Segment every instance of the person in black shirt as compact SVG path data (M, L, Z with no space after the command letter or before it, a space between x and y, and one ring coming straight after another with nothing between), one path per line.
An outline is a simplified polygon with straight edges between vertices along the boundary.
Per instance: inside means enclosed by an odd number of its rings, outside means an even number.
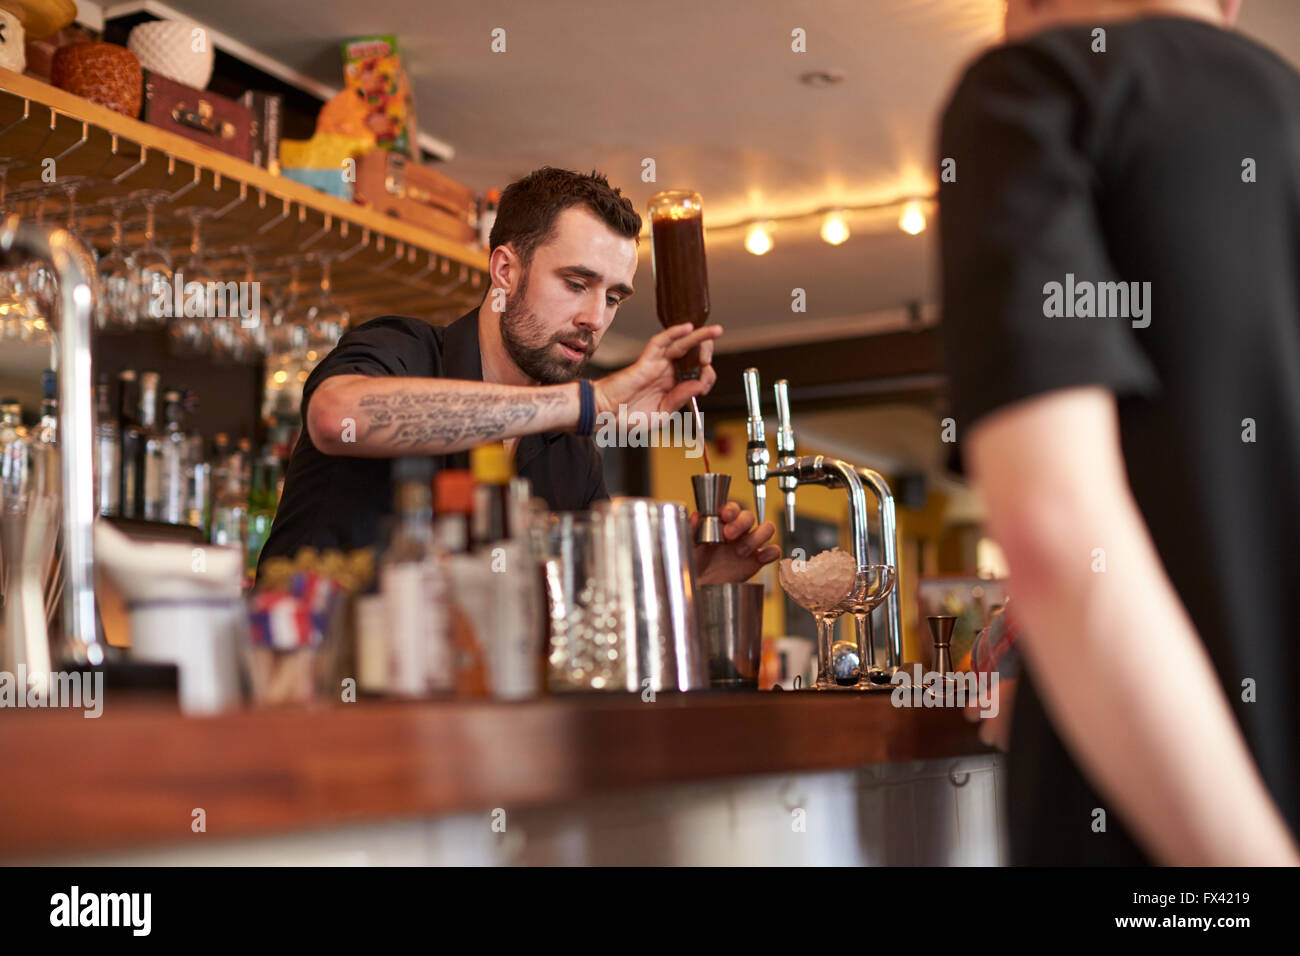
M636 364L589 384L578 380L623 300L632 294L641 219L629 202L599 174L587 175L544 167L504 190L490 239L489 288L480 306L443 329L411 317L383 316L348 332L312 372L304 386L302 405L304 427L290 461L276 518L259 560L296 554L301 547L349 549L382 545L383 524L393 501L390 458L409 455L436 456L438 467L468 467L468 448L501 440L515 456L515 469L554 510L582 510L606 496L599 453L590 437L576 435L583 410L582 388L589 388L587 415L671 412L710 390L717 376L709 363L721 327L680 325L653 336ZM766 542L776 533L770 521L758 525L754 514L729 501L721 514L725 544L695 555L701 583L743 582L780 553ZM699 380L675 383L672 361L699 344L704 368Z
M953 411L966 465L987 506L987 528L1007 554L1028 674L1018 690L1010 740L1008 817L1014 863L1296 864L1300 859L1291 833L1300 828L1300 655L1291 616L1300 558L1300 76L1276 55L1231 31L1237 0L1007 0L1008 43L982 56L963 76L942 119L940 209L943 327Z

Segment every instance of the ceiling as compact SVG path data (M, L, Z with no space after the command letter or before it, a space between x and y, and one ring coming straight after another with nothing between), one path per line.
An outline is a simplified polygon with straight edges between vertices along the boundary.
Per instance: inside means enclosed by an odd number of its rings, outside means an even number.
M339 42L369 33L395 33L414 84L420 127L456 150L444 171L478 190L500 186L542 164L603 171L644 211L649 195L661 188L693 187L705 200L706 225L930 193L934 187L932 155L936 117L963 64L998 35L1002 0L679 0L583 2L579 0L369 0L364 5L341 0L170 0L170 6L326 85L340 85ZM817 238L817 223L777 226L774 250L760 258L743 251L743 230L714 231L707 240L714 316L727 327L723 350L858 334L903 322L909 302L934 303L933 229L911 237L897 228L897 211L850 219L850 241L833 248ZM643 246L636 296L623 308L599 355L609 365L629 360L656 326L648 252ZM929 464L936 451L914 449L903 432L919 428L906 412L869 429L863 416L833 414L818 423L819 438L856 447L864 432L886 436L879 453ZM1241 28L1300 65L1300 1L1246 0ZM844 81L822 89L800 83L802 73L842 70ZM789 311L794 288L806 290L807 313ZM792 30L805 30L807 53L792 53ZM490 50L493 29L505 29L506 52ZM642 163L655 160L656 182L641 182Z
M420 127L455 148L447 173L479 190L502 185L543 164L602 170L642 208L657 189L689 187L702 193L708 224L930 193L934 186L932 155L935 118L963 63L998 35L1002 0L708 0L522 2L515 0L403 0L267 2L263 0L172 0L169 5L322 83L340 84L339 41L352 36L394 32L413 80ZM715 232L708 239L714 316L728 328L723 349L857 333L899 320L908 301L933 302L932 229L913 237L897 229L897 211L849 220L854 234L842 247L830 247L817 237L817 223L777 226L774 250L760 258L743 251L743 230ZM607 364L628 360L656 327L647 253L643 251L636 296L625 306L600 353ZM1242 27L1300 63L1300 4L1293 0L1247 0ZM800 82L802 73L841 70L843 82L815 89ZM806 290L807 312L793 319L789 302L794 288ZM804 30L807 53L792 52L792 30ZM505 30L505 53L490 50L495 28ZM654 159L656 182L641 182L642 163Z

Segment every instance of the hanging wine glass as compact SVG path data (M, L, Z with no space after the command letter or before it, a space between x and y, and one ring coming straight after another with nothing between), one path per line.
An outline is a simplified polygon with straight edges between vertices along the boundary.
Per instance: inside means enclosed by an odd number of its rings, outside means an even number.
M25 265L0 271L0 338L18 337L29 311L29 304L27 300L26 279L27 269ZM18 159L0 159L0 223L8 215L7 179L9 168L19 163Z
M173 303L167 322L169 346L173 354L184 357L192 357L211 352L214 358L230 356L230 335L212 335L212 318L215 313L215 287L217 280L204 258L202 224L215 211L206 207L190 207L176 211L178 215L188 220L191 228L190 254L176 271L172 282L182 287L181 303Z
M51 264L36 257L27 264L25 278L28 300L32 307L24 320L20 334L29 336L32 326L38 318L43 324L44 317L49 315L57 300L57 280ZM35 208L34 221L39 228L45 225L46 195L34 195L33 200Z
M294 258L288 262L290 273L289 280L282 303L273 316L271 334L273 351L300 361L305 359L309 349L308 334L309 328L307 312L300 299L300 278L302 259Z
M308 359L318 359L333 349L349 325L350 315L346 307L332 299L331 284L331 266L336 254L322 251L316 255L321 267L320 294L317 300L307 311L308 338Z
M246 244L233 247L230 251L242 258L244 266L239 315L234 327L232 358L236 363L255 363L268 352L268 324L265 318L269 304L262 301L261 284L257 277L255 253L253 246Z
M123 216L130 199L112 199L103 204L110 210L113 219L111 249L98 263L100 294L96 297L95 310L96 327L100 329L132 329L138 324L142 310L138 294L137 277L138 266L133 256L125 251Z
M138 307L137 318L139 326L157 326L165 324L168 316L174 308L172 292L173 263L170 254L156 242L156 208L168 194L164 191L147 189L134 192L127 197L131 202L143 204L145 211L144 244L133 253L135 284L134 296Z

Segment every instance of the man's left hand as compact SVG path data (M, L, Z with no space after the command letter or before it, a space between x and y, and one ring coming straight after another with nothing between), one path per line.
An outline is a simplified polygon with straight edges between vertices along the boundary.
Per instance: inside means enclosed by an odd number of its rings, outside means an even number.
M758 524L754 512L742 509L736 501L730 501L723 508L719 516L722 524L722 544L695 545L695 563L698 585L741 583L752 577L764 565L777 560L780 556L780 547L764 544L775 535L775 526L770 522ZM697 511L690 516L690 525L693 534L698 526L700 517Z

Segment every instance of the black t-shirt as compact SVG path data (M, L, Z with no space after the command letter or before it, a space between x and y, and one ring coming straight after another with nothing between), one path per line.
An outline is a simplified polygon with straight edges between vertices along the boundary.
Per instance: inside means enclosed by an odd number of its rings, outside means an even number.
M260 561L272 556L294 556L301 547L349 549L384 545L385 520L392 512L391 459L326 455L315 448L304 425L287 470L281 501ZM302 411L304 424L311 395L324 379L339 374L428 377L483 381L476 309L443 329L414 318L390 316L374 319L345 334L336 347L317 365L304 385ZM515 449L515 473L531 481L533 491L557 511L586 510L593 502L607 497L600 456L591 438L556 432L523 436ZM468 468L467 452L435 457L436 468Z
M1207 649L1261 771L1292 829L1300 832L1300 706L1292 683L1300 672L1299 646L1290 612L1300 576L1300 75L1279 58L1243 37L1191 18L1155 17L1106 26L1106 51L1092 52L1092 28L1054 30L983 55L966 73L944 115L939 157L955 159L956 181L940 184L945 349L959 436L983 415L1027 397L1071 386L1102 385L1116 394L1127 477L1165 566ZM1091 808L1105 806L1074 766L1050 724L1030 678L1018 691L1009 760L1009 816L1014 863L1126 863L1145 859L1110 812L1108 834L1091 832ZM1084 317L1085 282L1150 283L1142 317L1131 303L1125 319L1117 287L1092 286L1111 317ZM1051 312L1063 304L1050 283L1074 289L1075 317ZM1256 682L1256 702L1242 702L1245 679Z

